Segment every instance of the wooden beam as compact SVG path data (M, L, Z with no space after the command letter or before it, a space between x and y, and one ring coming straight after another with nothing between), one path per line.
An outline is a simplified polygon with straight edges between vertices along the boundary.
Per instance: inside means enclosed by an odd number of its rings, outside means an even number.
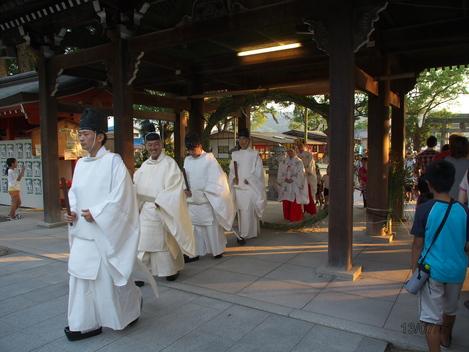
M378 96L379 92L378 91L378 83L372 76L368 74L360 68L356 67L355 72L355 82L356 88L368 93L370 93L376 96Z
M372 95L377 96L382 92L379 92L379 81L374 79L374 78L363 70L357 67L355 71L356 88L361 90L367 93L374 94ZM397 108L401 107L400 106L400 100L399 96L395 92L389 91L386 100L387 104L391 105ZM381 76L380 78L387 77L385 76Z
M176 120L176 114L174 113L162 112L149 112L143 111L133 110L133 118L138 119L162 120L164 121L175 122Z
M299 82L295 83L274 85L264 88L224 91L207 92L199 94L195 94L188 97L191 98L221 97L229 96L233 96L253 94L259 94L278 91L283 91L300 93L306 95L324 94L329 92L329 82L326 80L318 80L316 81Z
M149 106L161 107L173 109L178 110L190 110L190 103L186 97L182 98L166 97L168 96L151 95L146 93L140 92L133 92L133 98L134 104L139 104Z
M52 58L50 64L51 64L51 68L57 72L65 69L77 67L84 66L91 64L105 61L111 57L113 48L112 43L107 43L101 45L89 48L79 50L78 52L67 54L58 55Z
M106 108L98 107L90 105L83 104L63 103L58 103L58 111L63 112L81 114L85 108L92 108L101 111L109 116L113 116L113 112L112 108ZM139 119L143 119L162 120L172 122L176 121L176 114L167 112L150 112L137 110L133 110L132 114L132 118Z
M206 40L215 38L229 34L238 34L242 31L247 31L255 29L260 30L265 27L278 25L284 23L287 18L296 18L303 15L305 10L305 2L296 0L285 0L278 3L259 7L251 10L242 11L232 16L203 21L197 23L159 31L146 34L130 39L129 44L130 49L134 52L149 51L180 45L199 40Z
M388 95L387 100L390 106L392 106L396 108L400 108L401 106L401 100L399 96L399 95L392 91L389 91Z

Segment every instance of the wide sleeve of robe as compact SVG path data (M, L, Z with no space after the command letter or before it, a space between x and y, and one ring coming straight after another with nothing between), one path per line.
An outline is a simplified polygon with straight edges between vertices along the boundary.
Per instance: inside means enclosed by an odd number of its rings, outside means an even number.
M207 153L206 157L207 159L207 180L204 189L204 193L209 201L215 213L218 223L226 230L231 230L236 213L233 199L228 183L227 177L215 158L212 153Z
M247 178L250 187L256 195L255 200L255 208L257 216L261 218L267 204L267 200L265 186L265 178L262 160L257 152L255 153L258 154L254 157L254 161L251 166L250 174Z
M105 261L108 266L115 285L120 286L126 285L134 268L139 238L139 223L137 201L135 190L129 174L121 158L117 154L113 154L112 169L112 179L110 191L107 196L103 201L89 209L94 219L96 224L100 229L103 236L96 236L95 240L101 255L105 257Z
M303 162L298 158L296 158L294 165L295 170L292 174L292 178L296 189L296 202L299 204L308 204L309 202L308 185L303 164Z
M166 164L168 168L165 173L164 185L164 189L158 192L155 199L155 203L159 206L158 210L164 222L172 235L176 240L184 253L192 257L195 256L195 240L193 232L192 224L185 197L184 190L185 186L183 176L177 164L174 160L167 157L167 162Z

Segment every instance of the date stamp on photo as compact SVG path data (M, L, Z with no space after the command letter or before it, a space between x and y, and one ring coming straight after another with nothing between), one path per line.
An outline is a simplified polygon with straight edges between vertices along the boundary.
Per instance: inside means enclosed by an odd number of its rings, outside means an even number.
M402 333L404 334L411 335L425 335L425 331L423 322L418 321L407 321L409 322L404 322L400 325Z

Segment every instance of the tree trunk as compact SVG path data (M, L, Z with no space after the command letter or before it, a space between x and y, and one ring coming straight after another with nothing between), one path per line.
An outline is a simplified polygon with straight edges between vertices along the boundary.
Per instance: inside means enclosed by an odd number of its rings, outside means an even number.
M420 151L422 142L421 139L421 129L416 126L416 128L415 128L412 140L414 149L415 150L418 152Z

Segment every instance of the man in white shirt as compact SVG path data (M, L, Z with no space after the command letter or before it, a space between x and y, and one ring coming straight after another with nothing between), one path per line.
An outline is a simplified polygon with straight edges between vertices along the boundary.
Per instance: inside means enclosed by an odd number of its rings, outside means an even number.
M140 226L139 257L153 275L165 278L169 281L174 281L184 266L183 251L189 256L195 256L195 241L190 217L184 193L184 181L182 173L174 159L165 154L160 136L155 131L155 126L148 121L142 128L144 134L145 146L150 156L134 174L134 182L136 186L140 212ZM143 282L137 282L137 285L141 286Z
M190 134L186 136L185 143L188 150L189 154L184 161L184 167L188 181L188 187L186 190L187 200L194 230L197 245L197 256L211 254L217 259L222 257L227 243L223 230L231 230L235 214L235 208L226 175L215 158L212 153L207 153L203 150L200 137L195 134Z
M260 220L266 206L265 176L262 161L257 151L249 147L250 143L250 134L248 129L240 129L238 134L240 150L232 152L232 160L230 164L230 172L229 176L230 184L234 194L236 209L237 211L239 235L238 243L244 245L246 239L257 237L260 230Z
M122 330L139 318L141 307L141 293L130 278L136 260L139 235L138 213L136 197L131 178L120 156L105 150L104 145L106 140L107 122L106 117L91 109L85 109L81 117L79 136L81 146L90 155L79 160L75 168L72 186L69 192L71 214L64 214L65 220L70 223L69 234L70 254L68 264L68 271L70 275L69 288L68 325L65 329L66 337L72 341L87 338L101 333L104 326L116 330Z

